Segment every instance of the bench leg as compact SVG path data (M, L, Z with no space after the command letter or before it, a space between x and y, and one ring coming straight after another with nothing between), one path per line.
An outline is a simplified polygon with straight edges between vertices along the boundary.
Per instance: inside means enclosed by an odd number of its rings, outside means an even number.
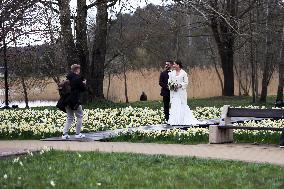
M234 142L233 141L233 129L219 129L218 126L209 126L209 143L212 144L230 143Z
M284 129L282 129L282 131L280 139L280 146L284 146Z

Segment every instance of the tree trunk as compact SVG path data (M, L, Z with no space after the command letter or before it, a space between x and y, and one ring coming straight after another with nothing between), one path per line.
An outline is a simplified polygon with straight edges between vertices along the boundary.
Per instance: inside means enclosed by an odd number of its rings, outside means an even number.
M242 72L241 65L239 65L239 70L238 70L236 65L235 68L239 82L239 96L243 95L242 94L242 88L244 92L245 91L243 87L242 86Z
M251 85L250 77L249 74L249 70L250 68L248 63L244 65L246 66L245 70L245 87L244 94L245 96L249 96Z
M5 69L4 74L4 78L5 94L5 107L8 108L9 106L9 92L8 75L8 62L7 51L6 36L4 26L4 24L1 19L1 27L3 35L3 39L2 37L3 43L3 53L4 69Z
M24 77L21 77L21 82L23 90L25 104L27 109L28 107L29 109L29 103L28 105L29 102L27 88L26 86Z
M176 37L176 54L175 52L176 56L176 60L179 60L180 55L179 57L180 52L179 39L179 33L178 28L175 33Z
M50 44L50 49L52 53L48 53L48 55L49 61L47 62L48 66L48 69L50 69L50 76L56 84L59 84L60 82L60 76L56 70L58 69L56 65L57 64L55 56L56 52L55 48L56 42L54 35L54 32L52 28L52 24L51 19L48 19L47 26L50 39L51 45ZM50 6L52 6L51 4Z
M272 55L273 57L272 48L272 35L271 31L272 27L272 15L271 0L269 0L267 1L266 20L266 39L265 56L265 60L263 69L262 86L261 94L260 98L260 102L266 102L267 99L268 87L270 79L271 76L270 76L272 68Z
M124 62L123 67L124 81L125 93L125 97L126 103L129 103L128 93L127 84L127 79L126 70L127 72L126 68L126 64Z
M107 95L107 100L109 100L109 94L111 82L111 75L109 72L108 77L108 82Z
M59 0L60 18L61 29L61 33L63 44L65 54L65 58L67 63L69 67L73 64L77 64L79 63L76 52L75 45L73 38L71 24L71 19L70 8L69 3L70 5L70 0Z
M81 66L81 74L84 78L88 79L89 61L88 41L87 32L87 20L86 22L87 16L87 11L86 0L77 0L77 16L75 21L76 25L75 27L76 31L76 49L78 54L78 58ZM89 94L85 93L82 96L82 102L85 103L88 101L88 95Z
M236 16L236 2L227 0L226 3L226 14L230 14L226 17L230 18L228 20L230 24L230 25L226 22L224 18L220 17L220 15L214 12L211 16L211 28L213 32L214 37L218 47L218 51L220 56L222 68L224 76L224 91L223 95L226 96L234 96L234 48L234 32L232 28L230 28L235 26L233 18ZM211 5L214 9L218 11L218 1L211 1Z
M283 24L282 40L280 55L279 68L279 81L277 95L277 101L283 101L283 92L284 76L284 26Z
M87 15L86 0L77 0L77 8L76 27L76 47L78 54L79 61L81 66L82 76L86 78L87 77L89 57L87 41L87 26L86 21Z
M256 100L256 102L259 96L259 55L258 57L259 53L258 46L259 46L258 44L258 40L256 40L255 43L255 86ZM259 33L260 14L259 11L260 13L259 9L260 5L260 0L257 0L256 17L256 23L255 32L258 33Z
M233 49L232 45L229 45L227 48L221 47L219 50L220 55L221 59L222 68L224 76L224 96L234 96L234 74L233 65L234 63L233 58L234 56Z
M179 6L177 3L176 11L175 9L176 13L174 17L174 30L175 40L174 44L175 52L175 60L179 60L180 58L180 38L179 34L180 36L181 22L181 18L180 18L181 16L179 12Z
M88 77L89 83L89 85L91 93L91 100L93 100L97 98L102 99L104 99L103 89L104 71L105 65L104 67L105 61L106 52L107 26L108 18L107 5L107 1L105 0L100 0L97 6L96 24L95 35L93 50L92 55L92 60L89 78Z
M256 72L255 68L254 55L254 43L253 38L252 21L252 14L250 11L249 15L250 23L249 23L250 39L250 56L251 72L251 76L252 92L252 96L253 100L252 98L253 103L256 103L256 94L255 89L256 89L255 85L256 81L255 83L256 76L255 78L256 74L254 73Z
M214 49L211 44L211 41L208 36L207 39L208 44L211 54L212 62L213 60L215 70L217 74L218 78L219 79L222 91L222 96L224 93L224 87L222 78L220 73L218 69L217 62L216 53L215 55Z

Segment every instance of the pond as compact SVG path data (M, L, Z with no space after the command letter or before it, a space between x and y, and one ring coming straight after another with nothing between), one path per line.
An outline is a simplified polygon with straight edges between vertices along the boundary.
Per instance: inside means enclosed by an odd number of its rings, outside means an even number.
M58 101L44 101L38 100L36 101L29 101L29 107L35 107L50 106L56 106L57 102ZM9 106L12 107L14 105L18 105L19 108L25 108L25 102L23 101L13 101L9 103ZM0 107L2 107L6 104L5 103L2 99L1 102Z

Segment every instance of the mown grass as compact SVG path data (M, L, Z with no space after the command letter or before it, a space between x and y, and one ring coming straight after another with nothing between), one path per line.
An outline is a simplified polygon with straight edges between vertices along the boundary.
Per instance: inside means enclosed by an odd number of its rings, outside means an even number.
M284 167L265 164L244 163L242 162L200 159L192 157L173 157L161 155L142 155L121 153L73 152L50 151L43 154L25 157L21 157L18 163L13 163L13 159L0 160L0 184L1 188L18 188L43 189L47 188L70 189L76 188L85 189L95 188L112 189L134 189L138 188L157 189L168 189L172 188L179 189L189 188L197 189L201 188L220 189L233 189L237 188L252 189L280 189L284 188Z

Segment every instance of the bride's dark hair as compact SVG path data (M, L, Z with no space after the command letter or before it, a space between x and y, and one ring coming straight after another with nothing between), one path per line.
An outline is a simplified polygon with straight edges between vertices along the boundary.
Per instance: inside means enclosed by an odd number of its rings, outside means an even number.
M178 66L179 64L179 66L182 70L183 67L182 62L180 60L177 60L173 62L176 63Z

